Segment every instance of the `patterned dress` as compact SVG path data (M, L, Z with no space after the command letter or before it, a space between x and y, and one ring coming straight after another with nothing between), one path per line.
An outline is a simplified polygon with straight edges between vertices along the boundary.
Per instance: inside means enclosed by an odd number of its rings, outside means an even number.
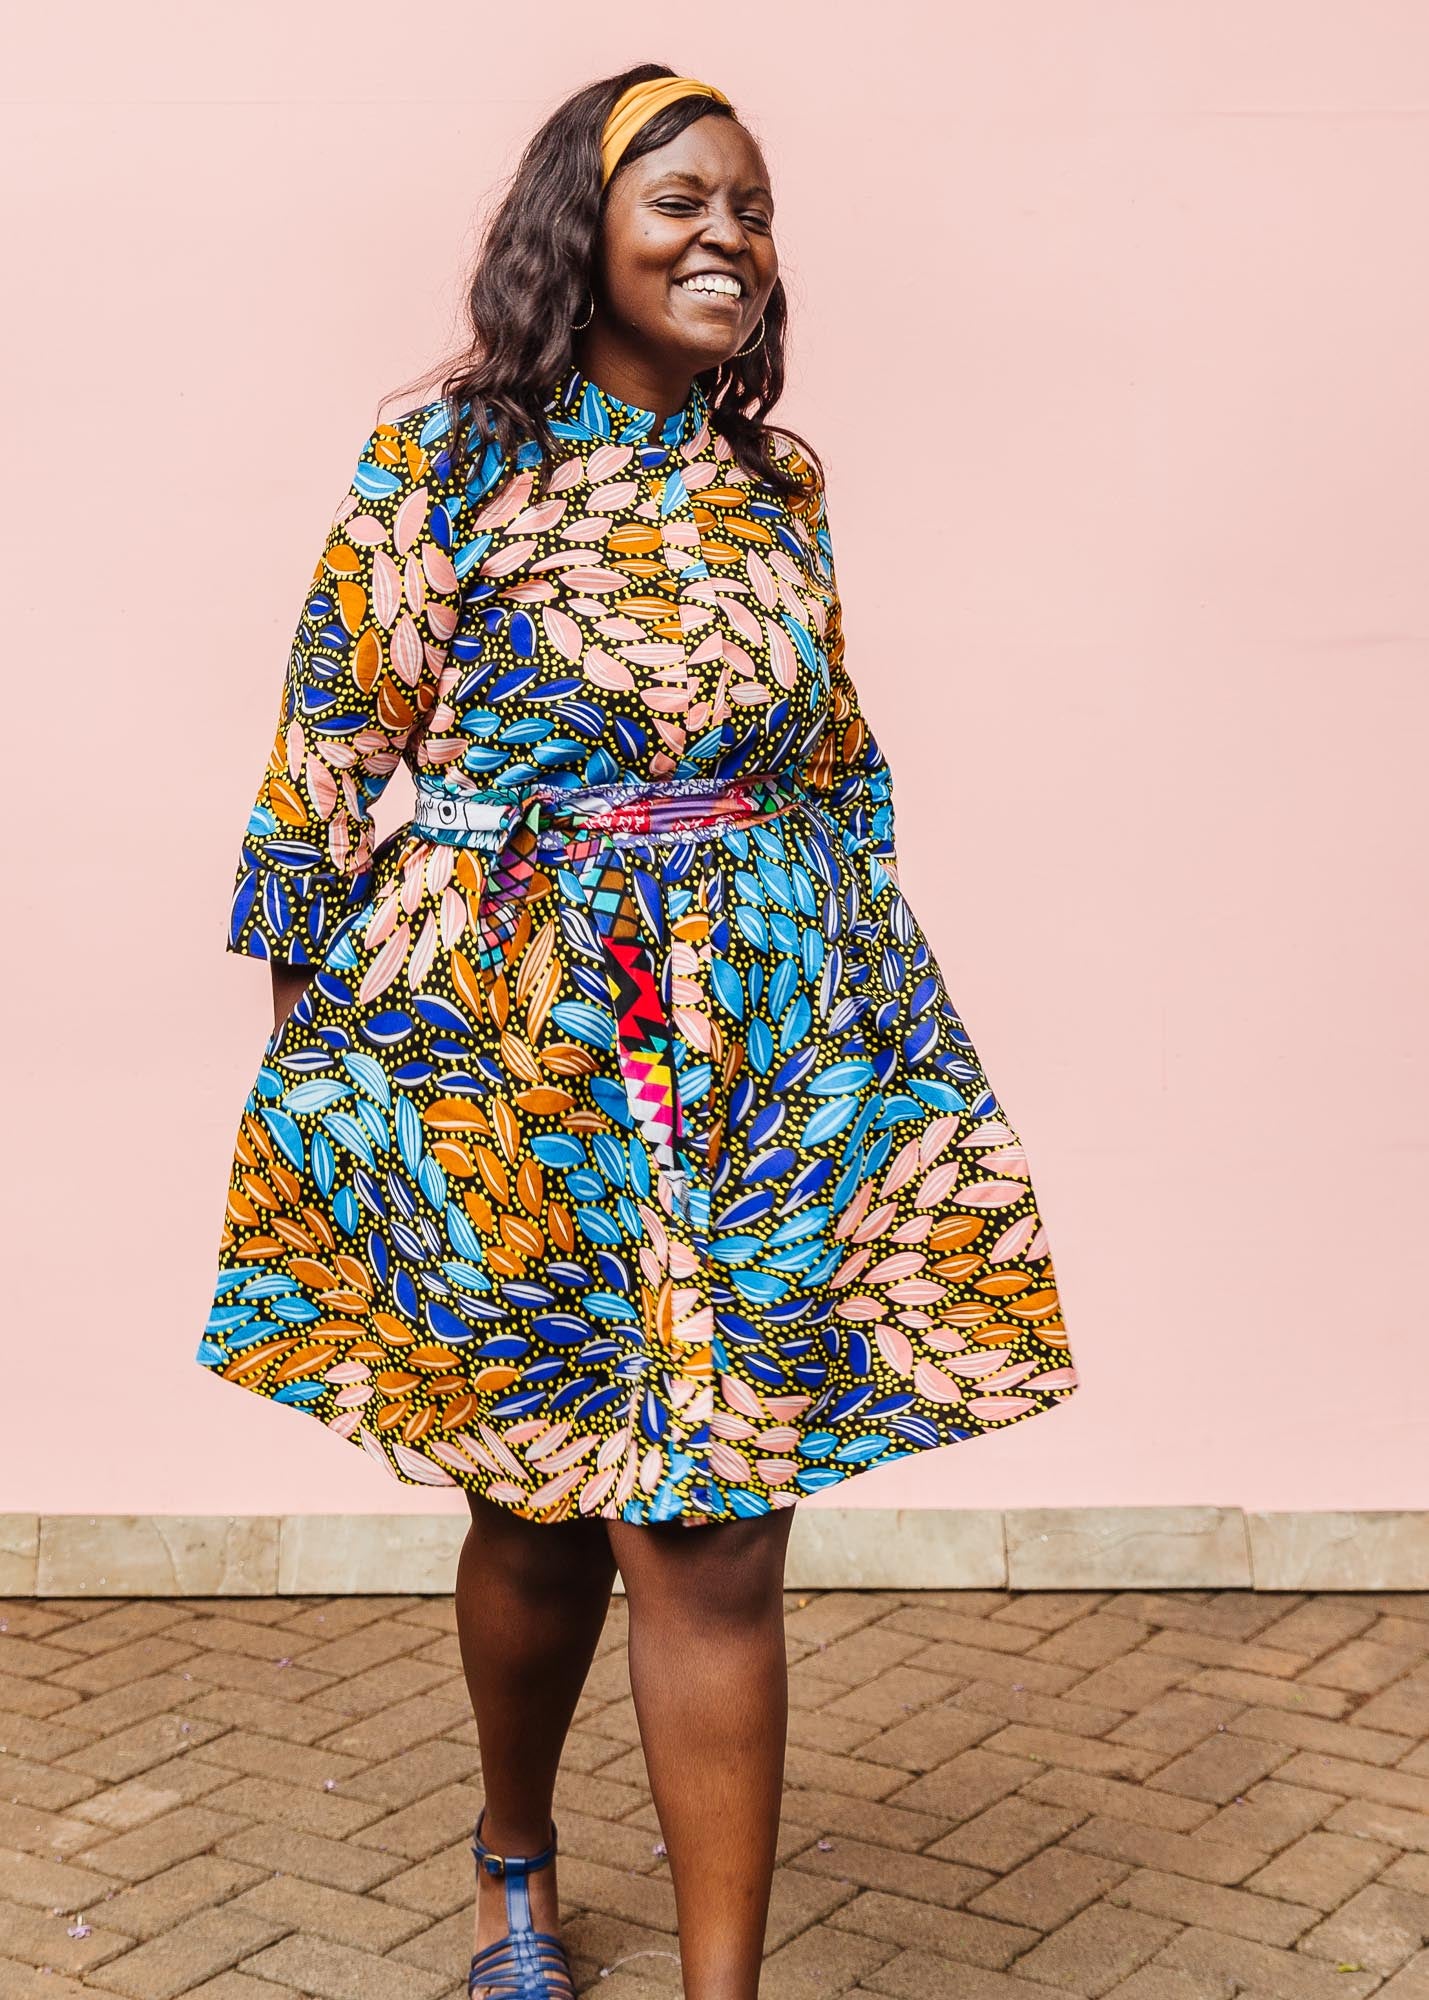
M663 422L574 370L553 385L548 408L562 455L546 494L532 502L534 443L453 472L448 411L440 400L375 429L313 573L286 670L275 738L241 846L226 948L317 970L265 1050L241 1115L201 1365L267 1398L309 1412L404 1481L465 1487L543 1524L587 1516L696 1525L762 1514L911 1454L1003 1428L1065 1400L1075 1385L1047 1240L1021 1150L896 880L890 777L847 674L824 488L787 437L776 444L801 491L786 500L737 465L698 385ZM417 815L374 847L370 809L401 760L417 783Z

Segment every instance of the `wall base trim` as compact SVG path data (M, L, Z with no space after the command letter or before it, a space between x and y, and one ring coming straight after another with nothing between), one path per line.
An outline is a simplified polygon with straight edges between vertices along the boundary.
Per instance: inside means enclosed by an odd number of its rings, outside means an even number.
M786 1575L792 1589L1187 1589L1380 1591L1429 1590L1429 1511L1255 1512L1217 1506L982 1510L845 1508L803 1503L796 1510ZM0 1514L0 1596L72 1597L446 1594L467 1522L464 1512L432 1515L144 1516Z

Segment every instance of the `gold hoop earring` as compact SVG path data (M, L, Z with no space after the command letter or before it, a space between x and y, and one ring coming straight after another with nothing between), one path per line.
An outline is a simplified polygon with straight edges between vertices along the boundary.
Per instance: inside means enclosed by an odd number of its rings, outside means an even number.
M737 351L731 359L747 354L763 342L765 328L764 315L761 310L759 325L759 334L748 346Z
M589 324L593 317L594 307L593 293L591 294L588 312L583 320L570 323L573 330L578 330Z

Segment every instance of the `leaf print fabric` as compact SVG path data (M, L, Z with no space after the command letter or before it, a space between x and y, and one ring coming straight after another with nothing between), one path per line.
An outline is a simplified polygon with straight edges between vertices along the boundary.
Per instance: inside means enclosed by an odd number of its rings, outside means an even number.
M563 455L543 498L531 499L537 448L486 449L468 480L454 476L446 407L436 402L373 432L330 530L294 635L274 741L236 867L228 949L316 968L305 994L267 1044L240 1119L202 1365L272 1400L305 1409L405 1481L468 1487L536 1522L590 1515L695 1526L760 1514L899 1458L1021 1421L1075 1388L1050 1252L1023 1154L897 882L890 776L847 671L825 491L786 439L801 491L787 500L737 465L698 385L663 423L575 370L553 385L548 408ZM374 848L370 809L402 759L419 788L415 817Z

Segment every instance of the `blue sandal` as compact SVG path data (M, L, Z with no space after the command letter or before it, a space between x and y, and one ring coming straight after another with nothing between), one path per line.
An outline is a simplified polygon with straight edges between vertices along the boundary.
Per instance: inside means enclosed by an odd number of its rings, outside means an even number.
M533 1856L502 1856L479 1838L485 1813L484 1805L473 1834L472 1848L479 1868L491 1875L504 1877L508 1935L485 1946L472 1960L467 1990L474 1995L479 1988L491 1988L491 2000L575 2000L574 1978L566 1948L557 1935L532 1928L527 1876L554 1861L557 1845L556 1825L552 1819L550 1843Z

